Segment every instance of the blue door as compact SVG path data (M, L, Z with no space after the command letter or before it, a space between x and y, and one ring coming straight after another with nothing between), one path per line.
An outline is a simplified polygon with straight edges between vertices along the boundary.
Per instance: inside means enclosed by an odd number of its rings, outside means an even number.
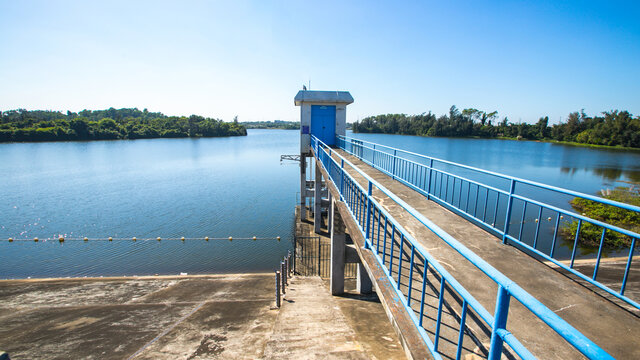
M316 105L311 105L311 133L324 143L330 146L335 146L335 132L336 110L336 106Z

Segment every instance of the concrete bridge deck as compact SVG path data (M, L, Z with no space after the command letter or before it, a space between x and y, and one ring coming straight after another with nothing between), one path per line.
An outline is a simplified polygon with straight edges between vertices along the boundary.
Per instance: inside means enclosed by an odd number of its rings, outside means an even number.
M613 356L620 359L640 359L640 343L637 338L640 331L640 321L639 314L616 303L601 294L512 247L503 245L496 237L432 201L427 200L424 196L341 150L336 151L426 217L435 223L508 277ZM482 272L434 234L405 210L383 193L374 189L373 197L397 220L490 312L494 310L498 286ZM508 315L508 328L536 357L548 359L571 359L584 357L521 305L514 300ZM476 344L475 354L483 354L483 347L488 348L487 330L479 323L469 324L471 341L464 344ZM345 170L366 189L367 181L358 172L345 166ZM404 276L402 286L418 288L422 280L421 276L416 276L411 285ZM451 316L456 317L456 309L451 309ZM338 156L333 157L339 162Z

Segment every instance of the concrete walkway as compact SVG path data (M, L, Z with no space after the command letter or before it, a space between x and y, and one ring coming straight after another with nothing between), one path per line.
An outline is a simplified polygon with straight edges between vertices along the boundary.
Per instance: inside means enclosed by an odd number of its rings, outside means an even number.
M338 152L366 173L465 245L511 279L616 358L623 359L640 359L640 343L637 338L640 331L640 318L635 314L623 308L538 261L511 246L504 246L497 238L446 209L427 199L422 195L338 149ZM494 310L497 288L495 283L384 194L374 189L373 196L398 221L490 312ZM583 357L561 338L513 299L507 328L538 357L548 359L570 359ZM366 181L356 171L345 166L348 172L366 188ZM475 332L482 333L482 327L475 327Z
M273 334L267 344L265 351L265 359L368 359L361 344L356 340L355 332L351 328L319 277L292 278L274 328Z
M384 317L384 311L378 302L355 298L333 299L319 278L294 278L284 308L274 309L274 274L228 274L223 275L73 279L41 279L0 281L0 349L7 352L13 360L28 359L247 359L273 358L277 353L280 358L312 358L311 354L332 354L333 358L403 359L402 349L392 329ZM385 320L378 324L362 316L363 310ZM294 350L294 337L303 349Z

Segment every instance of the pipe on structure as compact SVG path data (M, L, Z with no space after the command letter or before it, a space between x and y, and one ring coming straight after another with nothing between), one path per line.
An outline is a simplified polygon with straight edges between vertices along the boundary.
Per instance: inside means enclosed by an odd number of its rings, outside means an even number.
M301 154L300 159L300 182L301 186L300 191L300 214L301 220L305 221L307 217L306 204L307 195L306 172L307 163L306 160L306 156L303 154Z

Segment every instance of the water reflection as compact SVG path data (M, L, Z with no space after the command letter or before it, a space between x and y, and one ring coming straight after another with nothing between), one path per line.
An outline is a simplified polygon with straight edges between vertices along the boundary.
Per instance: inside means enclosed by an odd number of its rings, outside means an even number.
M630 169L614 168L610 167L594 168L589 168L581 167L583 168L573 167L561 167L560 170L562 172L573 176L579 171L589 171L607 181L612 182L632 182L636 183L640 182L640 170Z

